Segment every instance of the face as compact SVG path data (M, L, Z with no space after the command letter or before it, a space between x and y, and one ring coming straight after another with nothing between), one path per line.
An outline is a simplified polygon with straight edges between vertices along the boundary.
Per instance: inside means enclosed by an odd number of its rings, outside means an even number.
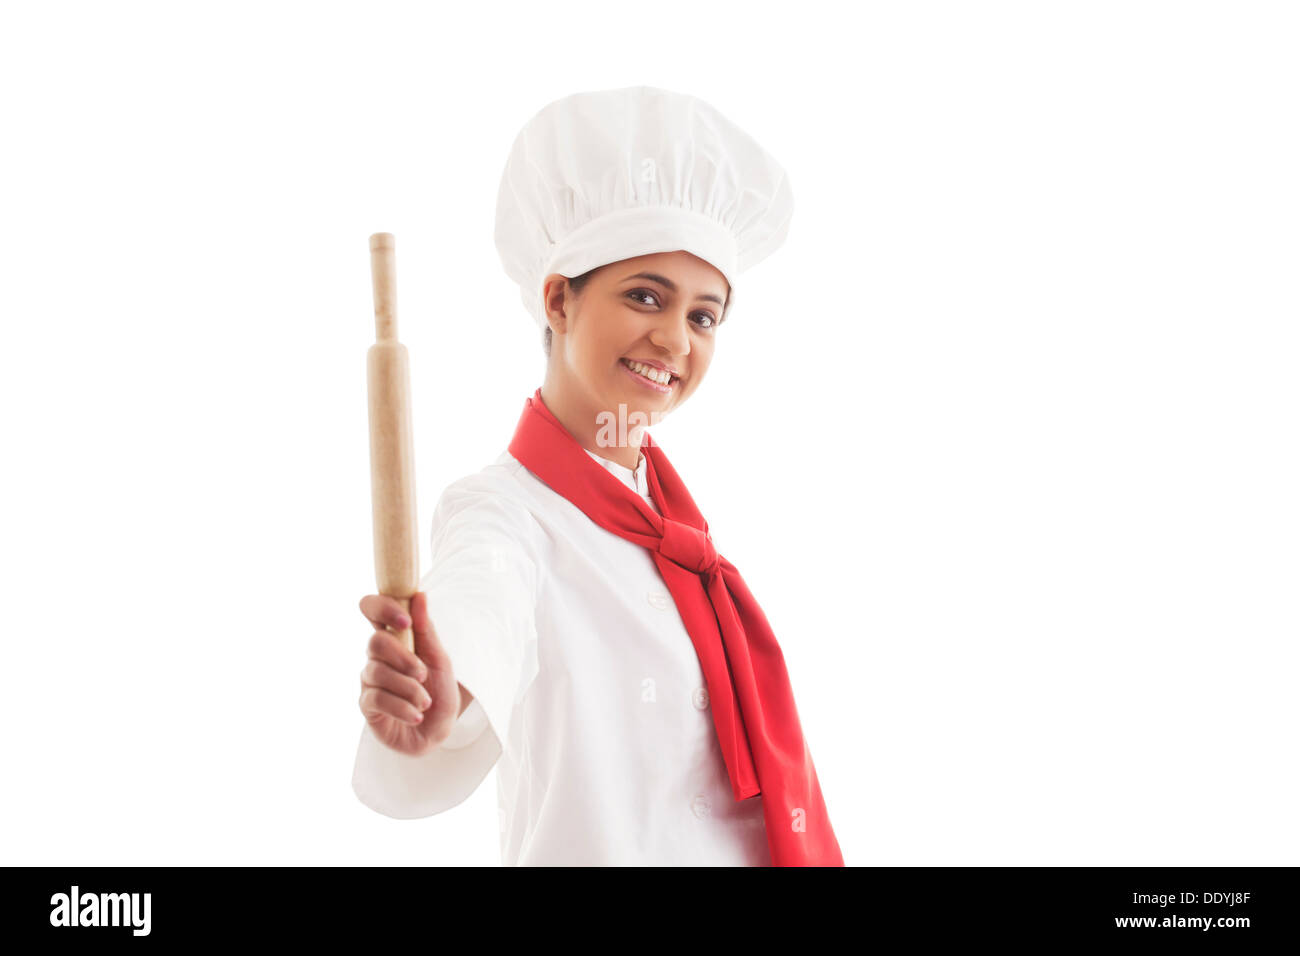
M627 416L639 411L650 425L685 402L701 384L713 357L718 327L730 289L722 273L706 261L682 250L641 256L612 263L598 269L576 296L562 275L547 276L544 296L553 337L547 372L547 390L573 414L593 417L599 412L618 414L619 404L626 406ZM657 367L650 373L662 381L662 368L671 371L667 384L651 380L631 367L635 362Z

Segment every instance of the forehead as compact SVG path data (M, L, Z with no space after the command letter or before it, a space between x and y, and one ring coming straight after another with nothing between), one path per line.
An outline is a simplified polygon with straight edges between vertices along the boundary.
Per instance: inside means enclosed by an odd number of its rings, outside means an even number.
M703 293L716 293L724 297L728 294L729 286L724 275L712 264L686 251L678 250L670 252L649 254L611 263L602 270L610 281L619 282L625 278L640 273L651 273L659 275L687 290Z

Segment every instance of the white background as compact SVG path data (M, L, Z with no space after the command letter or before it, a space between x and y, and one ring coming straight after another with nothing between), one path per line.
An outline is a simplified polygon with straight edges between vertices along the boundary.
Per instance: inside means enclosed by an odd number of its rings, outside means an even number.
M828 806L848 864L1295 865L1298 861L1297 677L1300 451L1297 445L1300 37L1293 5L1257 3L403 4L399 3L7 4L0 18L0 270L4 631L0 861L11 864L497 864L495 775L464 804L434 818L396 822L364 808L350 790L367 626L356 604L374 589L364 360L373 336L368 235L396 234L400 333L412 357L422 548L441 488L497 457L544 371L535 329L497 259L491 236L498 177L517 129L544 104L575 91L648 83L702 96L746 129L788 168L797 207L787 244L748 274L703 388L655 432L707 516L720 550L741 569L780 637Z

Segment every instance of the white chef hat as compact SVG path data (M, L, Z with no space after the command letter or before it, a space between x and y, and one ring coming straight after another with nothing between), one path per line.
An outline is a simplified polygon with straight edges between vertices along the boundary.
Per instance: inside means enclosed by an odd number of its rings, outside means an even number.
M703 100L687 95L647 86L577 93L548 104L527 122L514 141L499 187L494 240L506 273L519 285L522 301L544 334L546 323L542 282L552 272L572 278L605 264L647 254L685 250L712 264L732 286L727 310L734 308L737 275L775 251L786 239L794 206L786 171L756 141Z

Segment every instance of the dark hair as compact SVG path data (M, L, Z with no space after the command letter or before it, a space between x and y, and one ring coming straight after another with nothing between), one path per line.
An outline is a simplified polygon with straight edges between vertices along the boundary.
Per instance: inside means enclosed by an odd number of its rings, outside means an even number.
M596 272L605 266L599 266L579 276L567 279L569 287L575 296L580 294L587 283ZM548 323L544 329L543 347L545 355L549 358L553 334ZM730 301L730 294L728 293L719 323L725 320Z

